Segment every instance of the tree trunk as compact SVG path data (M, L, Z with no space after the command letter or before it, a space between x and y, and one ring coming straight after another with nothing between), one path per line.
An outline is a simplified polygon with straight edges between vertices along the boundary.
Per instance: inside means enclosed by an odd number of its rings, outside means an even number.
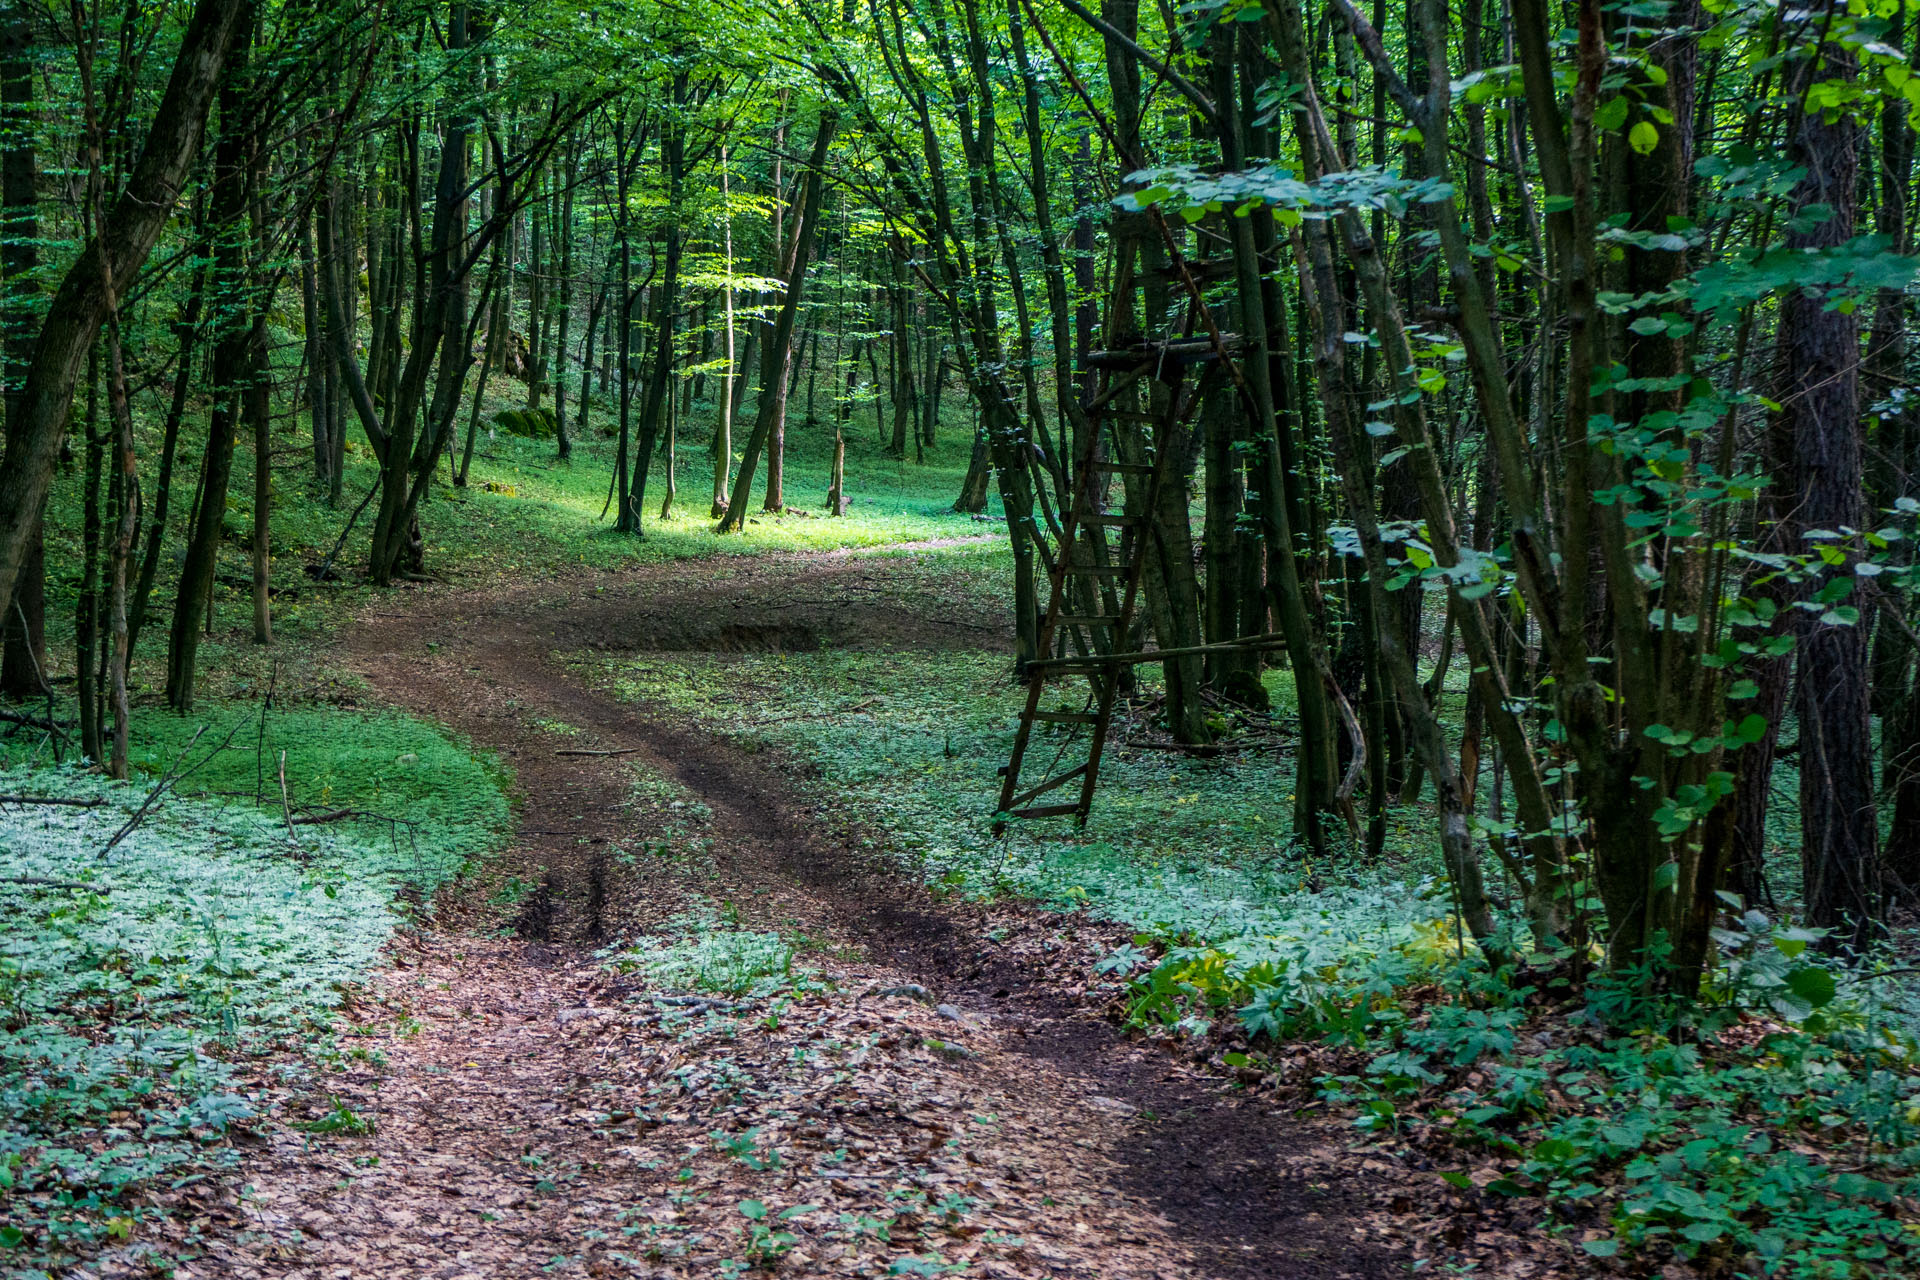
M743 529L746 509L759 456L783 418L791 364L795 322L803 295L811 244L817 228L823 185L823 171L838 124L838 115L829 109L822 114L812 147L798 219L793 235L790 265L784 296L762 364L765 371L755 422L747 441L727 512L721 519L717 531L726 532ZM778 496L772 489L770 479L769 500Z
M192 710L198 649L206 605L216 574L244 384L250 379L255 324L264 324L264 317L256 317L247 252L252 239L248 225L250 98L244 87L249 32L233 60L235 65L220 91L220 136L215 150L213 185L209 209L213 247L213 320L215 336L211 361L209 433L203 456L198 506L186 546L176 598L168 654L167 695L169 706L181 712Z
M0 123L13 143L0 154L0 202L5 203L0 230L0 365L5 381L5 420L10 438L24 414L22 391L36 325L38 216L32 25L21 11L0 26ZM45 693L46 648L43 534L36 511L12 607L0 621L0 693L17 700Z
M1804 894L1810 924L1835 931L1837 940L1863 946L1872 936L1879 900L1866 626L1804 621L1794 702L1799 724ZM1867 520L1859 400L1859 334L1856 316L1833 306L1817 291L1796 289L1781 299L1778 333L1779 412L1773 427L1790 446L1793 522L1801 529L1860 528ZM1816 109L1793 120L1788 157L1806 172L1789 197L1795 212L1812 225L1789 230L1785 243L1792 250L1841 246L1854 235L1857 171L1856 126L1845 116L1831 123ZM1812 77L1852 79L1855 55L1846 45L1826 44L1798 65L1788 83L1804 87ZM1812 205L1831 211L1822 221L1805 214Z
M133 281L170 217L189 170L198 155L207 115L231 45L251 10L250 0L198 0L184 33L166 89L133 170L100 231L66 272L29 354L15 421L10 419L4 460L0 460L0 600L12 602L61 445L74 387L107 313L103 280Z

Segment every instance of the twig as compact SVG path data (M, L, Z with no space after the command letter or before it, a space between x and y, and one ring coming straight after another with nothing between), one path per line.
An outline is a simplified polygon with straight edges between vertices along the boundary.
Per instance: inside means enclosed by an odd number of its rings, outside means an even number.
M261 803L261 793L264 787L264 743L267 715L271 705L277 678L278 660L276 656L271 669L269 684L261 704L256 749L256 786L253 798L256 804Z
M108 854L139 825L168 788L192 770L182 770L181 766L197 741L204 735L208 726L202 724L182 750L172 766L159 779L138 808L110 839L101 851L101 856ZM201 762L202 765L229 744L241 723L237 721L218 748Z
M317 581L327 581L332 575L332 567L341 549L364 510L381 487L381 481L377 479L350 517L340 534L334 546L320 566L319 572L314 575Z
M395 827L407 827L410 831L419 824L412 820L398 818L376 812L349 808L343 808L316 813L296 815L291 818L291 825L320 825L355 818L360 818L387 823Z
M621 756L638 752L645 749L641 747L618 749L567 749L557 750L554 754L558 756L587 756L604 757Z
M283 748L279 754L278 765L278 777L284 817L287 825L290 842L298 849L300 845L293 828L295 824L291 809L285 774L286 752Z
M25 641L23 647L32 663L35 677L47 696L47 729L54 753L55 763L60 763L61 747L63 736L57 726L55 696L51 683L45 676L31 640L33 633L17 595L13 602L16 613L20 621L21 633Z

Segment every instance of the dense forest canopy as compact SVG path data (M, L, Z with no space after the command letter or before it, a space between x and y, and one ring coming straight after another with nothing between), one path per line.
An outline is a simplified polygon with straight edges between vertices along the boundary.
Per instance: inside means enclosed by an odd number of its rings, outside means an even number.
M419 582L437 571L421 512L459 489L499 435L551 440L552 463L604 486L604 518L577 536L645 539L692 512L717 544L789 505L785 465L798 435L830 452L827 520L862 500L844 465L847 441L870 435L906 469L971 423L972 457L952 502L1004 538L1012 558L1008 667L1036 690L1026 718L1105 726L1113 690L1153 663L1162 728L1177 749L1212 750L1227 708L1270 709L1265 672L1285 671L1291 830L1274 838L1316 865L1379 863L1393 816L1418 811L1465 948L1567 987L1616 982L1626 1020L1695 1003L1723 953L1784 908L1802 944L1852 964L1881 951L1920 890L1920 403L1914 395L1915 139L1920 117L1920 7L1903 0L1190 0L903 0L542 3L483 0L9 0L0 14L0 350L6 391L0 546L8 714L123 780L137 718L193 707L215 604L243 600L256 643L272 644L282 584ZM330 554L276 568L276 510L295 488L336 515ZM1097 713L1042 706L1084 669ZM979 822L1015 823L1017 767ZM1805 978L1784 998L1802 1015L1833 993ZM1780 847L1798 850L1798 884L1767 870Z

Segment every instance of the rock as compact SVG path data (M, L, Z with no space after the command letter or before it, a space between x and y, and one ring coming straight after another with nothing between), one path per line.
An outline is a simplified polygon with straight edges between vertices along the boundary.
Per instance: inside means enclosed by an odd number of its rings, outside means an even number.
M881 988L878 993L881 997L904 997L930 1004L934 1002L934 998L927 988L919 984L911 983Z

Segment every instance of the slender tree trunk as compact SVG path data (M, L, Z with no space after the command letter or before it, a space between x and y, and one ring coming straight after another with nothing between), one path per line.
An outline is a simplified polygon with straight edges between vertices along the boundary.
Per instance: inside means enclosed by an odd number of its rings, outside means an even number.
M718 414L713 446L713 480L710 511L711 518L720 519L728 509L727 492L731 472L734 395L736 384L736 328L733 284L734 256L730 199L730 180L727 149L721 147L722 206L725 280L723 284L725 368L718 380Z
M136 647L154 587L163 550L179 436L191 393L207 270L204 207L195 218L199 228L195 249L196 264L182 310L173 328L178 342L171 399L164 427L152 512L148 522L146 542L137 582L130 598L127 647L130 655Z
M115 490L118 496L116 526L108 554L108 695L114 723L106 761L109 776L125 782L129 775L130 704L128 674L131 649L128 620L128 577L141 514L141 497L132 418L130 410L116 306L107 323L110 427L114 446Z
M254 327L250 345L250 376L243 397L243 414L252 428L254 451L254 476L251 563L252 574L253 644L272 644L271 586L272 420L270 401L271 380L264 322Z
M566 380L571 321L573 306L573 268L574 214L573 193L578 174L578 143L569 141L564 174L564 189L559 198L559 213L556 230L560 243L557 338L555 343L554 380L555 420L558 457L562 462L570 459L572 445L568 434Z
M727 512L718 525L720 533L742 529L757 461L783 415L792 358L795 322L803 296L809 254L819 216L824 168L838 124L838 115L829 110L821 116L812 149L795 231L786 288L763 365L768 376L763 377L758 412L745 448Z
M75 615L75 646L80 738L83 756L96 763L104 762L97 669L99 650L99 555L102 532L101 487L105 441L98 422L100 363L97 345L89 354L86 403L84 422L85 460L82 538L82 574Z
M187 542L176 599L168 653L167 696L170 707L183 712L193 708L198 644L217 569L218 548L222 540L241 398L250 375L256 300L252 295L248 248L253 239L248 226L250 98L243 86L248 35L219 94L220 134L214 157L214 179L209 209L212 258L214 343L210 368L211 407L208 437L203 456L198 507Z

